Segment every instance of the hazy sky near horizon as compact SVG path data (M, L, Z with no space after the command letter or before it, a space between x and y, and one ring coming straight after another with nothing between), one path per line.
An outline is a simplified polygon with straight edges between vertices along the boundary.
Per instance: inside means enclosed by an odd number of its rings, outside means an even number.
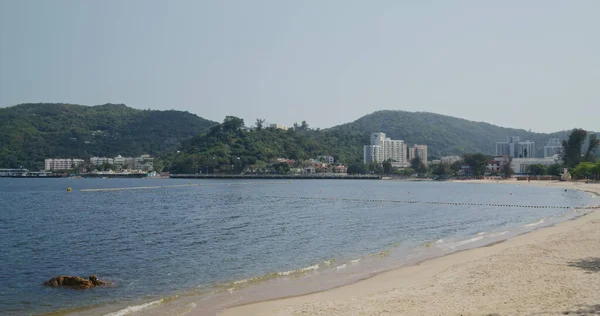
M249 126L258 118L287 125L305 120L313 127L326 127L352 121L366 114L383 109L432 112L500 125L549 132L577 127L600 131L600 0L477 1L333 1L168 1L134 0L123 1L3 0L0 4L0 107L29 102L61 102L91 105L121 102L136 108L187 110L205 118L220 121L227 115L241 116Z

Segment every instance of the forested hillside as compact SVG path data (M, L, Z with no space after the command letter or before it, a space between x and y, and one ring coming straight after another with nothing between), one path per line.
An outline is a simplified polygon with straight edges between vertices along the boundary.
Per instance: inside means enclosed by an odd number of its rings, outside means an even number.
M23 104L0 109L0 167L17 167L22 166L34 169L43 167L43 160L48 157L85 158L92 156L133 156L146 153L164 158L166 168L178 173L199 171L203 168L218 171L235 171L247 166L261 167L274 158L285 158L303 160L323 155L333 155L337 162L348 164L362 161L362 146L368 143L370 132L385 132L390 138L403 140L410 146L416 143L427 144L430 158L476 152L493 155L495 151L495 142L505 141L508 136L520 136L522 140L530 140L536 143L536 156L543 157L543 145L552 137L566 139L568 131L549 134L531 132L425 112L380 111L364 116L353 122L322 130L309 128L306 123L286 131L259 126L248 129L241 119L229 115L222 124L206 120L188 112L172 111L136 110L121 104L108 104L89 107L69 104Z
M37 104L24 104L0 109L0 167L17 167L21 166L33 169L43 168L43 160L50 157L63 158L83 158L91 156L131 156L143 154L160 155L180 147L182 141L204 132L216 123L187 112L171 110L167 111L141 110L130 108L122 104L109 104L93 106L87 106L71 104L59 104L39 103Z
M543 145L552 137L566 139L569 131L563 131L550 134L529 132L525 130L501 127L487 123L470 121L458 118L426 112L413 112L385 110L366 115L353 122L331 128L332 131L355 133L359 132L367 134L380 131L386 133L389 138L403 140L409 145L417 144L428 144L429 156L437 157L445 155L453 155L471 152L479 152L491 155L495 154L495 142L506 141L508 136L520 136L522 141L529 140L536 142L536 156L543 157Z
M303 161L320 156L330 155L335 157L336 161L345 163L349 162L362 161L362 143L367 140L362 132L315 130L311 129L305 124L289 130L283 130L272 128L255 127L251 129L245 128L243 119L231 116L227 116L222 124L211 127L208 133L196 136L183 144L181 152L171 155L165 159L165 168L174 173L231 172L238 173L244 170L257 170L266 168L268 163L272 165L275 158L284 158L296 160L298 167Z

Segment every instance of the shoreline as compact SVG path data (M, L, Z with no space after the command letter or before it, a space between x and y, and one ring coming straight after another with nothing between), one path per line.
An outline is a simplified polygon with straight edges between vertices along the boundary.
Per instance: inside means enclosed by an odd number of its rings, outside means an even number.
M229 307L217 315L227 316L250 315L315 315L380 314L384 315L407 314L478 314L497 313L499 309L508 314L523 313L544 313L559 314L568 310L569 304L559 297L549 296L547 292L552 292L553 288L546 285L535 289L519 286L507 284L506 292L537 293L539 298L547 298L533 302L514 300L514 295L507 295L498 290L483 294L483 301L488 302L482 306L480 297L475 303L470 289L479 281L494 288L495 284L514 277L524 264L521 260L532 255L520 248L535 248L546 243L558 234L567 236L567 241L577 238L579 229L595 231L588 226L600 225L600 212L595 210L560 223L538 229L478 247L454 252L406 266L378 273L355 282L326 290L312 293L275 299ZM547 186L582 190L600 197L600 185L571 182L543 181L527 182L506 180L498 182L494 180L465 180L454 182L485 184L509 184ZM506 252L514 258L513 262L522 262L512 270L496 266L505 273L495 278L476 277L472 275L491 267L484 259L492 260ZM457 284L439 284L439 277L457 274L466 274L471 282L460 288L456 288ZM579 299L583 305L571 304L573 312L586 312L584 304L591 306L600 298L598 291L586 291L595 299ZM579 257L589 257L597 254L600 247L589 249L579 247ZM593 246L600 245L600 233L593 234ZM442 300L443 304L430 304L437 299L438 295L445 296ZM586 297L584 291L572 291L571 295ZM594 281L595 289L600 289L600 275ZM581 277L577 268L567 274ZM458 266L471 264L475 266L470 269ZM201 315L193 309L189 315ZM564 249L555 249L558 253L569 251ZM537 279L533 279L528 282L533 285ZM562 310L555 309L557 304L561 306ZM562 288L566 286L559 284L552 284ZM536 303L545 303L540 306L536 307ZM466 292L470 295L457 295ZM430 295L436 294L435 299Z

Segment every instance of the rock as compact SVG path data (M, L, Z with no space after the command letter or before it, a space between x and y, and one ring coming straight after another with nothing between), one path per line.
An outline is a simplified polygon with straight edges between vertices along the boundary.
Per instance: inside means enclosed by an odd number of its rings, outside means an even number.
M60 276L50 279L42 284L46 286L56 287L60 286L73 288L74 289L87 289L93 287L102 285L106 285L107 283L97 279L96 275L91 275L87 280L83 278L79 277L71 276Z

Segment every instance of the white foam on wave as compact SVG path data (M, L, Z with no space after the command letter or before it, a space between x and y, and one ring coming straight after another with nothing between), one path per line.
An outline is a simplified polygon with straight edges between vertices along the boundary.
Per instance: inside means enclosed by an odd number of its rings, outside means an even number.
M440 244L444 242L444 240L442 239L440 239L436 241L436 244Z
M472 238L465 240L459 241L446 244L443 244L436 246L443 249L453 249L457 247L461 246L481 240L485 237L483 236L479 236L477 237Z
M537 222L524 225L522 226L525 227L530 227L540 225L540 224L544 223L544 218L543 218L538 221Z
M360 262L361 259L359 258L357 259L352 260L349 262L354 264Z
M342 264L342 265L336 267L337 270L346 268L347 265L346 264Z
M107 314L104 316L122 316L141 311L151 307L157 305L161 304L164 300L165 299L161 299L159 300L153 301L143 304L131 306L128 306L128 307L112 313Z
M277 275L282 276L286 276L297 273L301 273L308 272L313 270L317 270L319 268L319 264L316 264L311 266L295 270L293 270L282 272L278 272Z
M238 285L247 283L252 279L242 279L244 280L235 281L231 284L235 285Z
M504 232L492 233L490 234L485 237L492 238L493 238L501 236L506 234L510 232L508 231L502 231Z

